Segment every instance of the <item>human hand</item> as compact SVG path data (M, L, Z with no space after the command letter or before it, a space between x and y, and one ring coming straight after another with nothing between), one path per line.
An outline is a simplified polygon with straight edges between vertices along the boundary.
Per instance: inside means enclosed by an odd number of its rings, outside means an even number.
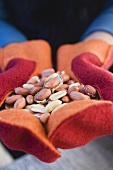
M33 155L40 159L41 160L46 162L50 162L55 161L59 156L60 158L60 154L58 151L49 141L46 136L46 133L44 128L39 120L33 115L24 111L21 109L11 109L5 110L3 105L6 98L9 95L13 92L16 87L22 87L23 84L27 82L28 79L34 75L39 75L43 69L45 69L49 67L52 67L51 56L51 49L48 43L42 40L39 40L35 41L31 41L23 43L17 43L11 44L1 49L0 50L0 65L3 71L3 73L1 70L0 77L0 105L2 110L0 112L0 140L2 140L5 145L11 149L16 150L22 151Z
M76 147L81 146L86 144L92 140L100 136L113 133L112 126L113 113L113 109L112 102L108 100L81 100L79 101L74 101L69 103L65 106L54 112L50 117L47 124L43 127L41 123L34 116L23 111L19 110L12 109L8 112L5 110L0 113L1 118L0 123L1 130L0 137L6 145L13 149L21 150L32 154L41 160L47 162L51 162L56 160L61 154L54 148L60 148L67 149ZM73 65L75 65L75 59L77 58L76 62L80 60L76 57L74 55L72 64L74 72L74 75L70 69L67 69L71 75L75 78L75 75L79 79L76 73L77 71ZM103 62L102 67L107 68L111 65L107 62ZM104 61L103 56L102 50L99 54L99 58ZM83 53L89 58L90 53ZM106 49L108 49L109 44L105 44L107 45ZM94 64L98 64L97 61L96 59ZM46 135L44 128L46 128L47 136ZM20 133L15 134L17 130ZM11 136L15 136L13 140ZM62 68L61 68L61 70L67 70ZM95 49L99 49L96 46ZM87 69L87 64L85 64L85 65ZM37 128L40 131L36 131ZM83 61L81 65L82 68ZM26 122L22 120L27 120ZM4 127L6 129L4 132ZM11 135L7 135L11 133ZM100 46L101 47L102 43ZM69 60L69 56L68 57Z
M0 66L3 71L1 75L0 76L0 106L2 105L5 99L14 89L15 88L20 86L25 82L32 76L37 74L38 76L42 70L52 66L51 55L51 50L50 46L46 41L42 40L35 40L33 41L29 41L22 43L13 43L4 47L0 49Z
M67 73L71 75L74 79L76 79L85 85L91 85L97 89L101 100L80 100L71 102L65 106L61 108L53 114L51 115L49 120L47 124L48 137L55 147L66 149L82 146L95 139L99 137L104 135L113 134L113 103L112 105L113 99L113 76L107 69L112 65L113 59L113 47L107 43L103 41L94 39L96 40L91 40L71 45L65 45L61 47L58 51L58 70L63 70Z

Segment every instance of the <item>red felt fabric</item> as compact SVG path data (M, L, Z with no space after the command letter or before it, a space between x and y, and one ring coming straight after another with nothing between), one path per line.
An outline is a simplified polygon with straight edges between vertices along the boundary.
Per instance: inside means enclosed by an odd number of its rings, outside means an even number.
M51 144L47 138L44 127L42 125L40 121L34 116L32 114L19 109L10 109L8 110L4 110L0 112L0 138L3 142L8 147L14 150L24 151L25 152L33 155L42 161L47 162L49 163L54 161L58 158L60 157L60 152Z
M56 147L66 149L82 146L95 139L96 138L104 135L113 134L113 106L112 102L106 101L87 100L83 101L84 100L80 101L75 101L65 106L54 113L51 116L47 125L48 135L48 136L50 140Z
M0 106L2 105L5 99L11 92L16 87L22 86L23 83L27 83L25 82L33 75L39 75L43 69L45 69L49 67L52 67L51 56L51 49L49 43L43 40L33 40L29 41L20 43L13 43L8 45L3 48L0 49L0 64L1 68L4 72L0 75Z
M0 67L0 73L2 73L2 69Z
M98 101L94 100L74 101L63 107L58 110L51 115L49 120L45 127L45 129L38 119L31 114L21 110L15 109L4 110L0 112L0 139L10 148L23 151L32 154L42 161L47 162L52 162L59 158L60 154L56 148L60 148L67 149L76 147L84 145L98 137L109 134L113 134L113 105L111 101L113 101L113 92L112 87L113 81L113 77L111 73L105 70L109 68L112 63L113 53L113 48L108 44L102 41L94 40L95 41L90 41L73 45L67 45L66 47L67 51L63 50L66 48L61 49L59 53L59 57L58 68L62 69L66 71L75 78L76 77L84 84L89 84L93 86L98 90L102 100ZM0 51L2 57L0 64L2 69L5 70L0 76L0 104L2 104L8 94L16 87L20 86L28 80L31 76L37 72L36 63L40 62L38 73L49 65L51 65L50 58L50 49L47 43L39 42L39 46L37 47L37 42L31 42L20 44L12 44ZM42 56L46 56L47 53L47 57L42 61ZM37 49L34 55L33 50ZM2 60L4 55L6 60ZM42 51L37 55L38 51ZM41 58L41 62L37 59ZM24 59L30 59L30 61ZM47 135L45 132L46 129ZM3 55L1 51L4 53Z
M46 127L49 139L55 146L60 148L67 149L85 145L86 144L94 139L104 135L113 134L113 103L112 105L113 97L113 74L106 70L112 65L113 61L113 47L103 41L95 40L91 40L89 41L83 42L75 44L69 45L68 44L61 47L58 52L58 69L64 70L74 78L77 78L77 80L84 84L88 84L94 86L98 91L101 98L101 101L95 100L75 101L70 103L52 114L48 122Z
M36 66L37 66L35 62L33 61L31 61L23 59L15 58L17 59L12 59L7 66L5 71L0 75L0 106L2 105L4 101L8 94L9 95L14 89L14 88L22 86L35 72L36 70Z
M0 65L3 71L1 75L0 76L0 109L4 108L5 107L1 107L5 99L9 94L13 92L16 87L19 87L26 83L28 79L34 75L39 75L42 70L47 68L52 67L51 58L51 51L50 47L48 43L42 40L38 40L36 41L30 41L23 43L13 43L1 49L0 50ZM31 114L24 111L20 109L10 109L6 110L0 111L0 140L1 140L10 148L16 150L25 151L23 152L29 153L35 156L39 159L45 162L52 162L56 160L56 159L60 157L60 154L58 150L51 144L47 138L44 127L43 126L38 119Z
M109 44L102 40L97 39L94 39L90 40L77 43L71 44L62 45L58 50L57 55L57 69L60 70L64 70L74 79L76 79L75 74L74 76L72 69L71 71L71 66L72 60L83 53L91 53L97 56L99 60L102 64L102 66L101 67L105 68L103 69L107 69L112 65L113 55L113 46L109 45Z
M113 74L106 70L102 68L101 69L102 64L99 60L97 56L91 53L82 53L82 54L74 58L72 62L72 70L75 75L78 79L78 80L84 84L88 84L91 85L97 89L101 98L101 99L108 100L112 101L113 103Z

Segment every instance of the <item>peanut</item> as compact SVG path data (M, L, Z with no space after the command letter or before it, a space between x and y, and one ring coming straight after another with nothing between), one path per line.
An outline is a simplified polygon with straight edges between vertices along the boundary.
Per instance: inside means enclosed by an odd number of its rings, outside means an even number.
M61 98L67 94L68 93L64 90L65 91L60 91L52 94L49 98L51 100L56 100Z
M69 88L74 87L72 86L77 87L79 88L80 84L79 82L78 82L74 83L73 83L69 85Z
M39 104L46 104L47 102L47 100L46 99L42 100L38 100L34 99L35 102Z
M29 104L33 104L34 100L34 97L32 95L28 95L26 98L27 103Z
M97 96L97 92L95 88L89 85L85 85L84 88L84 93L91 97L92 98L96 98Z
M46 105L46 112L51 112L52 111L58 106L62 104L62 101L58 100L53 100L55 101L52 101Z
M19 109L23 109L26 105L26 101L24 97L22 97L18 99L14 104L14 108Z
M31 111L35 112L46 113L46 109L43 105L39 104L36 104L31 107Z
M31 78L31 80L30 78L27 82L27 84L36 84L37 83L36 79Z
M66 82L70 80L70 76L67 74L61 74L62 78L63 78L63 82Z
M27 96L29 94L29 90L27 89L25 89L21 87L16 87L18 88L14 88L16 89L14 90L16 94L24 96Z
M99 99L99 97L96 89L93 87L89 85L84 85L69 78L71 77L63 71L58 71L56 74L54 69L50 68L50 69L43 70L41 73L41 77L35 76L31 77L26 83L27 84L23 84L23 87L18 87L14 89L15 94L6 98L5 103L5 109L15 108L17 109L21 109L31 113L32 114L36 117L40 119L41 123L46 124L50 116L50 112L52 114L60 108L64 106L70 102L74 100L87 100L92 98L93 99Z
M42 87L34 87L30 89L29 92L31 95L34 95L42 89Z
M39 77L38 76L34 76L30 78L27 82L27 84L34 84L40 81Z
M67 83L69 85L75 83L75 81L73 80L68 80Z
M40 120L43 124L47 123L48 120L50 116L50 113L46 112L48 113L43 114L40 116Z
M36 87L43 87L46 77L42 77L44 78L41 78L39 82L33 85Z
M67 96L65 96L61 98L62 102L67 103L71 102L70 101L70 98Z
M11 105L15 103L17 99L21 98L23 96L21 95L14 95L7 97L5 101L5 103Z
M23 88L30 90L30 89L34 87L34 85L32 84L23 84Z
M36 94L35 97L36 100L40 100L40 101L48 98L51 94L51 90L49 89L43 88L45 89L43 89Z
M60 83L58 78L57 77L53 77L55 78L52 78L45 83L44 87L47 88L53 88L57 87Z
M90 99L90 97L81 93L76 91L72 91L69 95L72 100L83 100Z
M44 77L48 77L54 73L55 73L55 70L52 68L44 70L41 72L41 76Z
M55 91L59 92L57 91L67 90L69 86L70 85L64 84L63 83L60 87L55 90Z

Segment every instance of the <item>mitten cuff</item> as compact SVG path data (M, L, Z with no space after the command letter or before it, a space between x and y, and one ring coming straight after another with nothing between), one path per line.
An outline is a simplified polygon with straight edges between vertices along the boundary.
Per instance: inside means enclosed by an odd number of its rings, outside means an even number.
M3 70L4 70L10 60L17 58L20 58L35 61L38 65L38 74L44 69L51 67L52 67L51 54L51 50L50 46L47 41L41 40L33 40L29 41L20 43L13 43L8 45L3 48L0 49L0 65Z

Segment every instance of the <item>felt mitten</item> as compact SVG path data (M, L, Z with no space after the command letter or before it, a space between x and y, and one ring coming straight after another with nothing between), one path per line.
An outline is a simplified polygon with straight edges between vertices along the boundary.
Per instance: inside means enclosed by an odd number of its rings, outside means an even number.
M66 149L73 148L78 146L82 146L95 139L96 138L104 135L113 134L113 103L112 105L113 99L113 74L106 70L112 65L113 61L113 47L105 42L100 40L91 40L71 45L65 45L61 47L58 51L58 70L63 70L67 73L73 78L79 81L85 85L90 85L96 88L100 96L100 100L77 100L69 103L52 114L50 118L46 127L48 132L48 137L55 147Z
M94 86L98 91L101 98L102 99L109 100L113 101L113 92L108 93L109 89L111 90L113 85L112 81L112 75L111 73L107 71L112 64L113 62L113 46L109 44L102 40L95 39L91 39L93 40L86 41L71 45L65 45L61 47L60 48L58 51L58 70L64 70L75 79L78 79L81 83L86 84L88 84ZM108 85L109 83L109 87Z
M11 91L15 88L20 86L28 80L31 76L35 75L39 75L42 70L47 68L52 67L51 54L51 50L50 46L46 41L42 40L31 40L33 41L29 41L22 43L13 43L8 45L3 48L0 49L0 66L3 71L3 72L0 76L0 105L2 104L7 95L9 95Z
M44 69L52 67L51 58L51 49L48 43L42 40L38 40L34 41L30 41L23 43L14 43L4 47L0 49L0 65L3 71L0 75L0 104L1 108L0 115L0 139L5 145L11 149L16 150L22 151L33 155L40 159L41 160L47 162L51 162L56 160L60 155L59 151L51 144L47 138L47 136L44 128L40 121L33 115L32 114L22 110L23 109L9 109L7 110L3 109L4 100L5 100L7 96L13 92L16 87L21 87L31 76L40 74L40 72Z
M64 70L69 74L75 79L75 75L74 75L72 70L71 68L72 60L78 56L79 55L85 53L93 53L91 54L96 55L101 64L101 67L105 69L107 69L112 65L113 61L112 52L113 54L113 47L109 44L106 42L102 40L97 39L93 39L91 40L85 41L73 44L69 44L63 45L58 49L57 54L57 70L61 71Z

